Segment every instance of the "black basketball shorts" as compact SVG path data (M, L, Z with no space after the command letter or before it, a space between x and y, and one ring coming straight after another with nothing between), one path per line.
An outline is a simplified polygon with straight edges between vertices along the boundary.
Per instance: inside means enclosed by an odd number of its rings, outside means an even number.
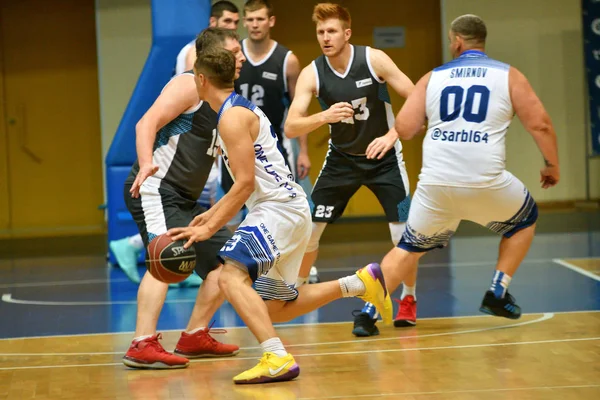
M312 211L313 222L322 222L331 223L336 221L343 213L350 199L361 186L366 186L374 193L384 210L388 222L406 222L410 203L408 180L399 146L390 150L381 160L366 159L366 156L352 155L340 151L330 145L324 164L315 184L311 196L314 207Z
M176 192L165 188L153 187L145 184L140 191L140 197L132 198L130 193L131 183L127 182L124 188L124 196L127 207L137 225L146 248L153 238L165 233L171 228L188 226L194 217L207 211L195 201L182 196ZM196 251L196 271L201 278L205 279L209 272L217 268L221 262L217 259L217 253L230 238L231 234L227 228L221 228L216 234L206 241L196 242L194 246Z

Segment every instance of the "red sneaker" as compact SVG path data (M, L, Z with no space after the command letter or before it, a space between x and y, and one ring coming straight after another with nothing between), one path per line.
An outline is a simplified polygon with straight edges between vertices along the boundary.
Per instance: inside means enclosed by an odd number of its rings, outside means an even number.
M223 329L211 329L213 323L207 328L203 329L193 334L182 332L181 336L175 348L174 353L190 358L215 357L223 357L234 356L239 353L239 346L236 345L220 343L213 338L210 333L222 334L228 332Z
M416 325L416 316L417 314L416 301L413 295L406 295L403 300L394 299L399 305L398 312L394 320L394 327L408 327Z
M167 369L184 368L188 366L190 360L170 353L165 350L159 342L162 337L160 333L149 338L138 341L133 341L125 356L123 358L123 363L127 366L132 368L153 369Z

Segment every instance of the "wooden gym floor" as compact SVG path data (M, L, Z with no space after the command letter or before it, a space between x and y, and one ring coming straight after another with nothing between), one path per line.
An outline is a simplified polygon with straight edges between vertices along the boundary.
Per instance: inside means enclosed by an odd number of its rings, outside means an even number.
M594 228L539 234L511 285L511 291L526 314L516 321L482 315L477 311L482 297L490 282L499 238L487 235L457 236L449 248L426 255L419 271L418 295L419 317L417 328L380 327L381 336L358 339L351 335L352 310L361 308L360 300L342 299L278 328L280 336L301 367L301 376L293 382L242 387L232 384L231 377L255 364L260 355L260 348L228 303L215 316L215 327L227 327L228 334L215 336L220 340L243 346L237 358L194 360L186 370L142 371L127 369L120 360L129 345L134 327L136 286L128 281L118 268L106 268L103 256L13 258L0 261L0 399L379 399L599 399L600 393L600 229ZM342 276L368 262L379 261L392 244L378 241L325 246L319 264L321 278L327 280ZM196 289L170 289L159 323L165 349L172 350L193 306Z

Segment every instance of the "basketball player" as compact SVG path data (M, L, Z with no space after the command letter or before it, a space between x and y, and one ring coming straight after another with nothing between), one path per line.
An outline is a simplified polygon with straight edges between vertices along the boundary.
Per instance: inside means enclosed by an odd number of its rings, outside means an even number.
M503 236L500 243L498 260L490 288L485 294L480 309L484 313L514 319L520 318L521 310L507 290L513 276L527 252L533 239L537 214L536 203L522 182L505 169L505 135L515 113L532 136L541 152L545 163L540 173L541 186L545 189L557 184L560 177L556 134L549 116L524 75L515 68L486 56L485 49L487 31L485 23L476 15L463 15L453 21L449 30L450 50L454 59L426 74L418 83L397 117L395 126L400 138L408 140L414 137L428 119L428 128L423 144L423 164L417 189L413 198L406 230L399 244L384 257L382 264L390 290L394 289L407 274L411 274L417 267L417 260L429 250L445 246L456 230L461 220L471 220Z
M140 278L137 267L139 254L144 249L144 243L140 234L109 242L109 245L120 267L129 279L135 283L140 283ZM229 1L217 1L211 8L211 15L209 21L209 26L236 30L239 22L239 10L235 5ZM196 55L195 39L183 47L176 58L175 75L192 70ZM218 170L215 165L211 171L206 185L198 201L202 207L208 208L216 201L218 181ZM172 284L171 287L199 287L203 280L194 273L184 281L178 284Z
M217 153L216 115L206 103L199 100L193 74L188 72L174 77L165 87L160 95L136 126L136 146L138 158L125 184L125 199L127 206L138 226L146 247L153 238L166 232L169 228L188 225L194 217L206 211L196 201L205 184ZM187 331L183 332L175 350L179 355L170 354L163 349L159 342L160 334L156 334L157 321L166 296L168 285L156 279L146 271L138 290L138 305L135 337L123 360L126 366L141 368L182 368L188 365L188 358L207 356L233 356L239 351L238 346L219 343L210 336L208 325L214 313L220 306L224 299L218 287L218 275L214 270L218 268L217 252L231 236L228 230L222 229L214 232L211 238L196 245L196 272L204 280L190 319ZM201 49L205 46L224 47L236 55L236 67L233 73L238 74L244 59L235 31L218 28L209 28L201 33L197 40L197 47Z
M272 123L278 138L280 149L298 183L306 178L310 168L310 162L307 151L306 134L298 138L300 150L296 161L292 140L286 138L283 134L283 122L291 98L293 98L296 82L301 68L298 59L290 50L273 40L270 35L270 29L275 25L275 18L271 4L268 0L248 0L244 6L244 25L248 33L248 38L242 41L242 49L247 60L242 67L239 78L235 81L235 91L254 103L262 109ZM220 162L221 172L221 179L218 194L218 199L231 189L233 182L225 167ZM234 231L247 213L245 207L228 223L228 227Z
M234 383L261 383L290 380L299 375L299 368L291 354L287 353L272 324L272 320L279 321L289 320L313 310L341 297L359 296L374 302L386 321L391 323L392 315L391 301L385 289L385 282L377 264L371 264L352 275L335 281L302 286L299 293L294 284L311 230L310 209L305 193L295 181L279 150L275 131L265 114L257 106L234 92L235 61L232 53L217 46L210 51L199 52L195 67L196 81L199 97L209 103L212 109L218 112L219 140L225 165L234 177L234 183L230 191L207 212L195 218L190 227L170 229L169 234L175 240L188 239L184 247L208 240L225 225L245 202L250 211L231 238L218 253L224 264L220 269L219 286L228 300L261 344L263 356L257 366L234 377ZM256 280L256 292L251 286Z
M211 15L209 19L209 27L216 27L234 30L236 30L240 21L238 7L232 2L226 0L222 0L214 3L211 7ZM184 46L180 51L176 59L175 75L178 75L186 71L192 71L196 57L195 39Z
M376 195L385 212L389 225L393 243L397 244L403 232L410 202L408 180L401 152L402 146L393 127L393 117L386 82L401 96L406 98L415 86L384 52L364 46L355 46L349 43L351 35L351 19L348 9L336 4L322 3L315 6L312 19L316 23L317 39L324 54L302 70L296 88L296 92L285 125L285 132L288 138L306 134L325 124L329 124L331 137L328 153L312 193L313 208L312 215L313 226L311 236L299 275L299 280L306 279L318 253L319 240L327 224L335 222L342 214L349 200L361 186L366 186ZM416 275L406 276L401 305L395 322L397 326L416 325L416 306L415 295ZM355 318L353 333L357 336L371 336L379 333L375 324L377 317L376 310L368 303ZM308 116L308 108L313 95L317 96L324 110L320 113Z

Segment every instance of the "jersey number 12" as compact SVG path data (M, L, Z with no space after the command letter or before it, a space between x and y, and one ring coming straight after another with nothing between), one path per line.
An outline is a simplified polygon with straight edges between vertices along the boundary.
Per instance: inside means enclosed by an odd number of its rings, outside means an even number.
M249 100L256 105L260 107L264 105L263 98L265 93L264 88L260 85L256 84L251 86L251 98L249 95L249 83L245 83L240 85L240 89L242 93L241 93L243 97Z

